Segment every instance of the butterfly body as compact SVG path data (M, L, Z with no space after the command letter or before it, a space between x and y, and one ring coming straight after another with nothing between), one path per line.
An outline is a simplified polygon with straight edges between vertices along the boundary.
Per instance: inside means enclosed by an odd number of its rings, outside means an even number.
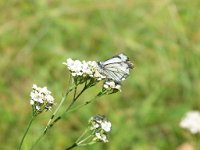
M129 59L126 55L122 54L118 54L120 55L113 56L113 57L108 59L104 61L97 62L99 68L98 71L102 74L106 76L106 78L114 81L120 83L121 81L126 79L129 74L129 70L133 68L133 64L129 61Z

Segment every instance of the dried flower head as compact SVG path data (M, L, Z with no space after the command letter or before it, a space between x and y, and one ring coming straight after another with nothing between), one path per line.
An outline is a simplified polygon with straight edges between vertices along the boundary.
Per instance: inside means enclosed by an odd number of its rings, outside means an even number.
M191 112L187 112L183 119L182 119L180 123L180 127L184 128L188 130L193 134L195 134L200 133L200 112L198 111L189 111Z
M51 92L46 88L48 87L42 87L44 88L39 87L35 84L33 84L31 93L30 94L31 98L30 103L33 107L33 108L35 115L39 114L40 113L44 110L50 110L54 104L54 99L52 95L51 97Z

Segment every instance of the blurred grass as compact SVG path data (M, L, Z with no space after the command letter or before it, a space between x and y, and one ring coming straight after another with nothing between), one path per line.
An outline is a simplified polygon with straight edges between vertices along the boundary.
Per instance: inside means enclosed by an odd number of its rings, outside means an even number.
M121 52L128 55L135 65L135 69L123 85L122 93L101 98L93 104L70 115L56 125L54 129L42 140L36 149L63 149L74 141L83 131L89 117L96 114L106 114L113 124L113 131L108 144L96 144L92 146L76 149L106 149L113 150L117 149L130 150L164 150L175 149L181 144L189 140L182 129L178 125L183 114L187 111L193 109L199 109L200 105L200 68L200 10L200 2L196 0L191 1L183 0L165 0L161 1L147 0L119 0L113 1L109 0L97 1L88 0L82 1L78 0L58 1L26 1L9 0L0 2L0 93L1 117L0 132L0 149L16 149L30 117L31 111L29 104L29 94L33 83L43 86L47 86L51 90L58 103L66 86L67 80L67 71L61 63L70 57L85 60L103 60ZM24 145L24 149L28 149L33 141L37 138L47 121L49 114L39 116L32 127ZM91 93L97 92L97 88L93 88L81 98L84 99L91 98Z

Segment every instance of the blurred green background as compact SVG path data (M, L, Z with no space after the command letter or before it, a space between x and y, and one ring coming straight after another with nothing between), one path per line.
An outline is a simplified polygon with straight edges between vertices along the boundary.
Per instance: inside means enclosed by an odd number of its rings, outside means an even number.
M85 128L90 117L97 114L105 114L112 123L113 129L107 145L101 143L76 149L99 150L103 149L112 150L173 150L183 143L192 141L185 130L179 128L180 119L188 110L199 109L200 105L200 37L200 1L196 0L191 1L185 0L117 0L113 1L109 0L96 1L90 0L46 0L36 1L2 0L0 4L0 104L0 149L5 150L17 149L20 140L26 128L31 115L31 107L29 103L32 84L35 83L39 86L47 86L52 92L58 104L67 86L68 73L62 62L69 58L84 60L104 60L114 55L122 52L129 56L136 66L123 85L121 93L102 97L92 104L67 116L54 127L38 145L35 149L42 150L46 149L61 150L72 144ZM48 112L41 115L35 120L22 148L27 150L40 134L52 112ZM94 87L85 93L78 102L91 98L98 91L99 87Z

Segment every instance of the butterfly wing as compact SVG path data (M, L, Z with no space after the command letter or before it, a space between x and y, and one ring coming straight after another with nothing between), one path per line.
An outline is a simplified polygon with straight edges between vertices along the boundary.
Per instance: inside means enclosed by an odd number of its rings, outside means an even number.
M109 78L115 81L120 82L120 81L126 79L129 74L129 68L127 63L126 62L122 62L120 63L116 63L107 65L104 67L104 71L107 77L108 78Z
M129 60L127 56L123 54L120 54L118 55L106 60L107 61L101 62L98 63L100 68L100 73L104 74L108 79L111 79L117 82L119 82L125 79L129 74L129 68L130 70L133 66L133 65Z

